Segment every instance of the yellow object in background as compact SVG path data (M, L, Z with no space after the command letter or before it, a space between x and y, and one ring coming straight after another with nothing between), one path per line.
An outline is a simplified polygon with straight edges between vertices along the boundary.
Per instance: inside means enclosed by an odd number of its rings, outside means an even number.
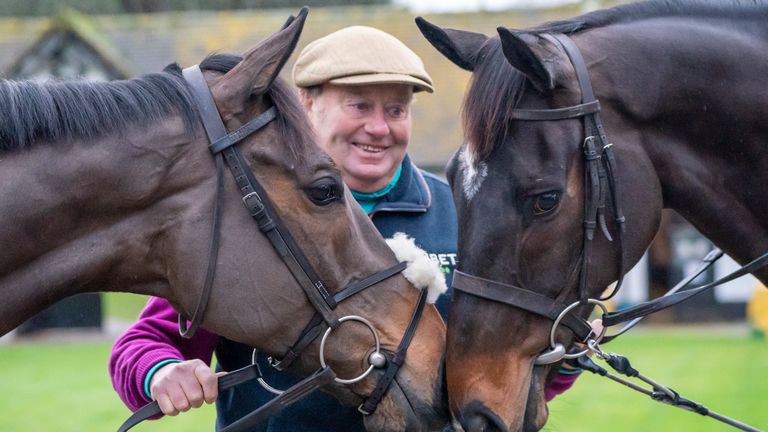
M754 331L755 337L764 338L768 332L768 289L761 284L758 284L757 288L747 304L747 309L746 313L748 322L750 323Z

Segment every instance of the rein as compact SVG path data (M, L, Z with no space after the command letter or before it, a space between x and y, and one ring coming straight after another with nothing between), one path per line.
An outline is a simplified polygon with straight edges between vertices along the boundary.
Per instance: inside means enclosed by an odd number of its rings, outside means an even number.
M680 291L723 255L717 248L708 254L700 268L677 285L664 296L623 310L609 313L603 302L614 296L620 288L625 274L624 263L625 248L624 243L625 222L616 188L616 162L612 144L608 140L599 115L600 105L594 95L586 66L578 48L570 38L563 34L541 34L543 38L564 50L574 68L581 92L581 103L569 107L552 109L514 109L511 116L513 120L530 121L552 121L576 118L582 118L584 133L583 151L585 196L584 229L578 300L568 305L528 289L482 278L458 271L454 272L453 289L525 310L552 320L553 324L550 333L550 347L535 359L535 365L553 364L564 359L574 365L611 379L649 396L654 400L701 414L748 432L757 432L755 428L715 412L646 377L633 368L626 357L602 351L598 343L607 342L624 333L646 316L687 300L707 290L752 272L768 265L768 252L737 270L711 283L692 289ZM597 226L609 241L613 240L606 223L604 214L606 195L610 193L618 243L618 281L609 295L593 300L588 295L588 270L591 260L591 246ZM596 336L587 321L572 314L572 310L589 304L601 308L604 330ZM568 327L587 348L575 353L566 353L565 347L556 341L555 333L559 324ZM649 390L610 373L586 356L589 351L605 361L619 374L638 379L651 386ZM616 334L605 336L605 328L631 320Z
M216 185L207 269L203 287L198 303L188 325L186 316L179 314L179 330L182 337L191 338L202 322L211 293L220 243L220 225L223 196L223 167L225 161L237 183L244 205L254 219L260 231L266 236L301 288L316 311L297 341L279 361L271 360L272 366L282 371L299 357L303 350L321 334L323 326L327 328L321 342L319 355L321 366L319 371L283 392L270 387L263 379L254 355L252 364L218 378L219 390L224 390L250 380L255 380L266 389L278 395L264 405L224 428L221 432L246 432L276 413L320 388L334 383L351 384L366 378L375 368L387 367L371 394L357 409L365 415L373 414L405 360L406 352L414 336L426 302L427 288L421 289L412 317L395 354L387 355L381 351L378 334L372 324L362 316L350 315L339 318L334 310L338 303L405 270L409 264L402 262L350 284L335 294L330 293L278 215L266 192L255 177L235 145L267 125L276 118L277 109L273 106L232 133L227 132L201 70L197 64L181 71L197 102L201 120L210 142L209 149L216 162ZM329 335L345 321L356 321L365 325L371 332L375 341L375 349L368 357L369 367L359 376L348 379L339 378L326 363L324 356L325 343ZM142 421L161 413L158 401L153 401L139 409L121 425L117 432L125 432Z

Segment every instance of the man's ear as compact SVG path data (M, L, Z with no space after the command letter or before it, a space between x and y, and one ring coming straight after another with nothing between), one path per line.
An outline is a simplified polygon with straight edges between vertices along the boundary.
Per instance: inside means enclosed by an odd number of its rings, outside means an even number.
M478 55L481 48L489 38L486 35L479 33L440 27L430 23L420 16L415 19L417 25L424 36L436 49L455 64L461 68L470 71L474 70L478 60Z
M314 106L314 98L310 94L309 90L305 88L299 88L298 93L300 102L306 113L310 113Z
M548 42L535 34L511 31L504 27L497 28L505 57L510 64L525 75L540 93L549 94L555 87L555 75L553 59L545 60L548 51L541 45Z

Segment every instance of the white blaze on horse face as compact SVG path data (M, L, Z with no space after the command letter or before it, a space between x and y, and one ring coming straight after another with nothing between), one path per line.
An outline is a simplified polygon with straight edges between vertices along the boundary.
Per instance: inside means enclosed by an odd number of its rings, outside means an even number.
M461 152L459 156L460 168L463 172L462 181L462 186L466 199L469 201L476 195L487 175L487 166L485 162L474 162L475 157L474 154L465 147Z

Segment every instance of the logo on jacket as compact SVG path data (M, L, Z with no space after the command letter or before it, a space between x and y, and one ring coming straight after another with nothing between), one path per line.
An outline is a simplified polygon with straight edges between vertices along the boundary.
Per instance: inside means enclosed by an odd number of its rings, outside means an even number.
M452 272L456 266L457 260L457 253L429 253L429 257L435 262L439 264L442 272L447 274Z

